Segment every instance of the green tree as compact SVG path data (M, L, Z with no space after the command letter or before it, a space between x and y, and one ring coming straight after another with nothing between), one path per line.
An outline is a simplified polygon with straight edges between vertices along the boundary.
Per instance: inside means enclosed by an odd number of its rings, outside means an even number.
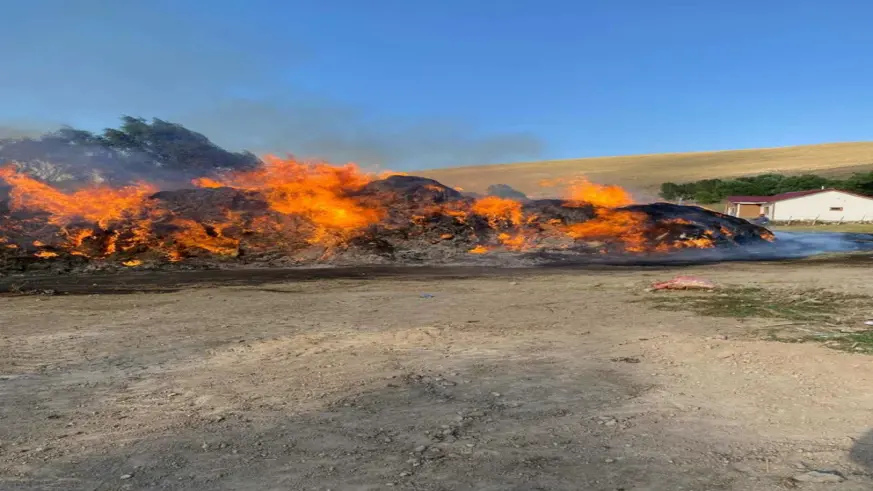
M711 204L720 202L724 198L716 193L712 191L704 190L699 190L694 196L695 201L701 204Z
M260 164L259 158L249 152L230 152L211 142L208 138L181 125L155 118L149 123L145 119L123 116L120 128L106 128L99 138L107 147L122 151L141 160L144 164L189 174L206 174L214 170L245 169L254 167Z
M674 201L682 199L690 199L694 197L695 193L695 187L691 184L678 184L670 182L666 182L661 185L660 190L660 196L664 199L670 201Z
M671 182L666 182L661 185L661 196L666 199L671 200L692 198L703 204L709 204L718 202L732 195L755 195L768 196L795 191L801 191L832 187L851 191L862 194L873 196L873 172L855 173L846 180L836 180L812 174L807 174L795 176L786 176L779 174L771 173L754 176L747 176L728 180L708 179L679 184Z
M773 194L778 194L796 191L801 191L831 187L834 185L833 181L824 177L810 174L805 174L798 176L788 176L781 180L774 190Z
M679 189L679 185L675 183L671 182L666 182L661 184L659 196L665 200L672 201L676 200L680 198Z
M873 172L865 172L863 173L855 173L847 179L839 184L837 187L843 189L861 194L873 196Z
M45 181L75 184L82 181L107 181L118 184L140 179L174 181L185 181L191 177L208 175L221 170L249 169L261 164L260 160L250 152L230 152L213 143L205 136L177 124L155 119L150 122L143 119L124 116L120 128L108 128L100 134L68 127L36 137L0 139L0 163L16 162L21 169Z

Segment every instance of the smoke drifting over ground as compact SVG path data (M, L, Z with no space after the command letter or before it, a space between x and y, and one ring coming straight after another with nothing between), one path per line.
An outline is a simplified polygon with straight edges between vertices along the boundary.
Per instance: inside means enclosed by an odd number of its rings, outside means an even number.
M608 265L642 266L661 265L688 265L735 261L779 261L808 258L825 254L838 254L868 252L873 252L873 236L866 234L834 233L801 233L775 232L775 241L764 243L746 244L741 247L727 248L684 249L657 256L573 258L553 256L552 266L587 265L601 264Z
M841 233L807 233L777 232L775 235L780 245L779 251L783 257L805 257L818 254L873 250L873 237L869 234Z

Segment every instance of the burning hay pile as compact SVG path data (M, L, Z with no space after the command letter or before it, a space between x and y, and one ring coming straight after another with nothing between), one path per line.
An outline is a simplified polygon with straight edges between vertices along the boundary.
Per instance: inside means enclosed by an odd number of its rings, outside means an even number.
M70 271L86 268L195 266L229 264L302 265L395 263L399 264L481 262L500 258L533 259L546 253L571 255L634 254L662 254L689 248L715 248L760 243L772 240L771 233L746 221L696 208L666 204L634 205L624 189L581 181L571 184L566 200L517 201L498 197L471 198L430 179L405 175L369 176L352 165L336 167L321 163L303 163L290 159L268 158L262 167L219 177L195 179L193 188L162 191L145 182L118 188L96 186L75 190L61 190L8 167L0 168L0 266L7 271L45 270Z

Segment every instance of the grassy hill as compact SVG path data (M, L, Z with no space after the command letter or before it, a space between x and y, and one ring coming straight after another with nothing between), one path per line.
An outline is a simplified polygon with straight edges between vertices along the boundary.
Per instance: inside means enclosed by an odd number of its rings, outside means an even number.
M810 173L838 177L856 172L873 170L873 142L849 142L762 149L641 155L576 159L437 169L420 172L416 174L436 179L450 186L459 186L468 191L483 192L491 184L507 184L534 197L553 196L561 191L557 188L539 186L541 180L584 176L595 182L606 184L619 184L631 190L638 199L654 199L662 181L683 182L709 178L728 178L772 172L788 174Z

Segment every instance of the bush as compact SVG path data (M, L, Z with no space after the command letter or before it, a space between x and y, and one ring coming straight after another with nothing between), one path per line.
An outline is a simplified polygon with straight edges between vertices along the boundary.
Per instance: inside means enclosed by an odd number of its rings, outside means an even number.
M765 174L728 180L709 179L680 184L669 182L661 184L660 195L663 199L673 201L681 199L694 200L702 204L710 204L719 202L732 195L770 196L788 192L818 189L823 187L841 189L867 195L873 195L873 172L856 173L845 180L830 179L822 176L810 174L787 176L780 174Z

